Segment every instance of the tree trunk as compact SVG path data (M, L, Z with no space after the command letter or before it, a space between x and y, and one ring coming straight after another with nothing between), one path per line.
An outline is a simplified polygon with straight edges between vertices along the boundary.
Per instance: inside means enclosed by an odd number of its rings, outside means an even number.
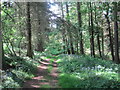
M77 6L78 18L79 28L80 40L80 52L83 56L84 52L83 40L82 36L83 38L82 33L81 27L82 25L81 14L80 10L81 4L80 2L77 2Z
M92 57L92 51L91 38L91 26L90 17L90 13L88 13L89 20L88 24L88 28L90 39L89 37L90 41L90 54ZM89 3L88 5L88 10L89 8Z
M2 34L1 27L0 28L0 69L2 69L2 62L4 54L3 53L3 49L2 38ZM1 25L1 21L0 24Z
M77 36L76 45L76 54L79 54L78 49L78 38Z
M35 33L37 37L36 40L37 38L36 46L37 44L36 50L40 52L43 52L44 50L45 40L43 39L47 38L45 36L45 32L49 21L47 21L47 17L45 11L46 13L47 8L46 7L47 3L45 2L41 2L43 3L35 3L36 7L34 10L35 10L34 13L36 13L35 16L36 19L37 17L37 21L36 24L37 22L36 26L36 28L37 26L36 31Z
M114 39L115 43L115 61L116 63L120 63L119 56L119 51L118 38L118 29L117 16L117 8L118 10L117 6L117 2L112 3L114 4L114 9L113 13L114 17L114 37L115 41Z
M101 51L102 55L102 59L104 59L104 30L102 28L102 37L101 35L102 39L101 45L102 43L101 47L102 45L102 53ZM103 22L102 25L103 27Z
M90 16L91 28L90 33L91 31L91 41L90 39L91 47L91 51L92 49L91 54L94 58L95 57L95 53L94 42L94 34L93 21L93 15L91 3L90 4L90 8L91 10L90 11L91 15Z
M70 43L68 42L70 47L72 55L73 54L75 54L73 46L72 34L69 28L68 27L68 31L67 29L69 38ZM66 1L66 8L67 18L69 18L69 14L68 5ZM66 20L69 22L69 19Z
M97 37L97 41L99 53L100 57L102 57L101 52L100 41L99 37L99 33L98 31Z
M68 54L71 54L69 45L69 41L66 39L67 46L67 50Z
M0 69L2 69L2 61L4 57L4 51L3 47L2 34L2 23L0 22ZM0 13L1 11L1 4L0 6ZM1 20L1 14L0 16L0 20ZM1 81L1 80L0 79L0 81Z
M65 37L65 27L63 23L62 33L63 39L62 37L63 41L63 42L65 45L63 45L64 54L66 54L66 47L65 47L66 43L65 40L66 42ZM61 4L62 17L64 20L64 15L62 1Z
M107 20L108 27L109 35L110 47L112 59L114 62L114 53L113 46L113 42L112 38L111 33L110 23L108 15L109 13L109 4L107 3L108 8L107 9L107 14L105 16Z
M31 57L32 59L33 57L32 44L31 40L32 42L31 38L32 40L31 30L31 26L30 13L30 2L27 2L27 35L28 43L27 52L27 56Z
M98 20L97 22L98 18L97 17L96 6L95 7L95 19L96 27L97 39L98 48L99 52L99 56L102 57L101 52L101 48L100 37L99 36L100 32L98 26L99 28L98 24Z
M43 43L44 45L43 38L43 33L42 35L43 31L42 30L44 26L42 25L40 21L41 21L39 16L39 12L37 15L38 15L38 24L37 37L37 51L41 51L40 52L44 51L43 45L44 47Z

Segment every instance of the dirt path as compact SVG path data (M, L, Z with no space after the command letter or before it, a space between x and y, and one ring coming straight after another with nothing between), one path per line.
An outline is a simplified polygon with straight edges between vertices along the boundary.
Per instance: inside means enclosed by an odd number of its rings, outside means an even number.
M58 84L58 78L57 63L54 61L51 65L50 60L51 59L48 59L40 61L40 67L39 65L38 70L35 77L34 76L31 80L27 80L24 84L23 88L58 88L59 87ZM50 69L50 66L52 70L48 70Z

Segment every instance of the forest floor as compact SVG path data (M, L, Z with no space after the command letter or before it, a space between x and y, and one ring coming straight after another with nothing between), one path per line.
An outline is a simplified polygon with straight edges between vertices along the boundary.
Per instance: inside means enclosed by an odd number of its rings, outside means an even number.
M40 66L38 66L38 69L36 73L35 77L34 77L30 80L28 80L24 83L23 88L58 88L59 87L58 84L58 74L59 74L56 61L50 62L50 59L42 59L40 62Z

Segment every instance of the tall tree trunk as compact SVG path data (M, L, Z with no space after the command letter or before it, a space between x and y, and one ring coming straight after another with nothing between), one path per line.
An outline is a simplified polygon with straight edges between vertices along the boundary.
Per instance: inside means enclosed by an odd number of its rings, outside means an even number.
M78 47L78 38L77 36L76 45L76 54L79 54Z
M2 62L4 54L3 55L3 50L2 37L2 31L0 26L0 69L2 69ZM1 21L0 24L1 26ZM1 10L0 9L0 11L1 11Z
M83 43L83 39L82 36L83 38L82 33L81 27L82 25L81 14L80 10L81 4L80 2L77 2L77 6L78 18L79 27L80 39L80 53L83 54L84 54L84 48Z
M90 17L90 13L88 13L89 20L88 23L88 28L90 39L89 37L90 41L90 54L92 57L92 51L91 38L91 26ZM90 8L88 3L88 10Z
M49 21L47 21L46 13L47 9L46 5L47 7L47 3L45 2L41 2L43 3L35 3L36 6L34 10L36 10L33 12L37 13L35 15L36 17L34 18L37 18L37 24L36 25L37 29L35 33L36 33L37 39L36 46L37 44L36 50L40 52L43 52L44 50L45 40L44 42L45 36L45 31L47 27Z
M94 34L93 21L93 11L92 13L93 9L92 11L92 6L90 2L90 10L91 16L90 14L91 27L91 41L90 39L91 44L91 48L92 52L91 53L92 56L95 57L95 53L94 40Z
M104 31L102 29L102 58L104 58Z
M31 26L30 13L30 2L27 2L27 35L28 43L27 52L27 56L31 57L32 59L33 57L32 44L31 40L32 42L31 38L32 40L31 30Z
M67 50L68 54L71 54L70 50L69 39L70 38L66 39L67 45ZM66 10L67 18L69 16L68 5L66 1ZM67 29L67 34L69 32ZM67 21L69 21L68 18Z
M66 43L65 40L66 42L65 37L65 27L63 23L62 33L63 39L62 37L63 41L63 42L65 45L63 45L64 54L66 54L66 47L65 47ZM62 17L64 20L64 15L62 2L61 1L61 7Z
M101 46L99 34L100 34L99 30L98 26L99 28L97 18L96 5L95 7L95 21L97 28L96 26L97 31L96 29L97 35L97 43L99 52L99 56L102 57L101 52Z
M117 8L118 10L117 6L117 2L112 3L114 4L114 9L113 13L114 17L114 37L115 41L114 39L115 43L115 61L116 63L120 63L119 56L119 51L118 38L118 29L117 16Z
M3 45L2 36L2 26L1 28L2 24L0 21L0 68L1 70L2 68L2 62L4 55ZM0 5L0 13L1 11L1 3ZM1 20L1 14L0 16L0 20Z
M69 45L69 41L70 40L66 39L67 47L67 53L70 54L71 54Z
M97 41L99 53L100 57L102 57L101 53L101 49L100 44L99 32L98 31L97 37Z
M62 53L66 54L66 50L65 45L63 45L63 48L64 52ZM63 43L65 44L65 36L63 34L63 38L61 39L63 39Z
M75 54L73 46L72 34L69 28L68 27L68 31L67 29L68 33L70 42L69 44L71 49L71 53L74 54ZM69 15L68 5L66 1L66 8L67 17L68 19ZM69 22L69 19L66 20Z
M114 55L113 42L112 38L111 33L110 23L108 15L109 13L109 4L107 2L108 9L107 7L107 12L105 16L107 20L108 27L109 35L110 47L112 59L114 62Z
M101 51L102 59L104 59L104 31L102 27L101 36ZM103 22L102 20L101 26L103 26Z
M37 33L38 31L37 36L37 51L41 51L40 52L44 51L43 45L44 41L43 43L43 36L42 38L43 34L42 35L43 31L41 29L45 26L41 25L41 22L39 21L41 21L39 16L39 12L37 15L38 15L38 28Z

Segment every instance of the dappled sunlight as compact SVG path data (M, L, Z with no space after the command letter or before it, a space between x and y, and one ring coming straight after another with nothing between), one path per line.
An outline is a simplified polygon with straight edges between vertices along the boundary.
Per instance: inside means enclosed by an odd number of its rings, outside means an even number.
M35 88L39 88L39 85L30 85Z
M45 65L49 65L50 63L40 61L41 64Z
M57 77L58 75L58 73L51 73L50 75L53 77Z
M58 87L58 83L57 85L58 81L57 78L58 80L58 75L57 68L53 66L57 65L53 63L55 62L51 62L50 60L52 60L44 57L43 56L41 61L39 61L40 65L39 67L38 65L38 70L35 77L34 77L30 80L29 80L24 84L24 88L31 88L29 87L34 88L43 88L52 87L50 86L54 87Z
M44 66L40 67L42 66L39 66L40 69L47 69L49 67Z
M85 3L79 2L62 2L54 2L54 0L48 0L51 2L15 2L15 0L2 0L1 5L1 19L2 31L0 28L0 48L1 46L0 53L0 58L3 62L0 62L2 70L0 70L3 73L1 77L2 84L0 84L0 88L45 88L83 88L87 89L92 88L90 89L97 88L120 88L120 56L119 45L118 45L120 38L119 26L119 22L118 18L119 14L120 2L111 2L113 3L105 2L83 2ZM8 2L2 2L4 1L10 1Z
M35 79L39 80L43 79L43 76L37 76L39 77L34 77L31 79Z

